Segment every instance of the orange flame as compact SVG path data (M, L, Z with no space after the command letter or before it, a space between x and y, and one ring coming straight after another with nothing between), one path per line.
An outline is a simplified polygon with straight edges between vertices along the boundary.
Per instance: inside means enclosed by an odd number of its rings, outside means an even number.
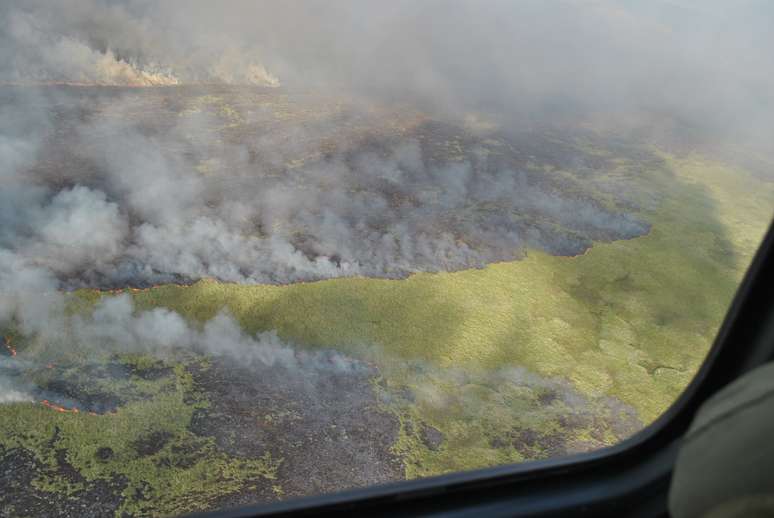
M63 413L72 413L76 414L80 412L79 409L74 407L70 409L54 404L47 400L41 400L41 404L58 412Z
M121 288L106 289L100 288L95 288L92 290L96 293L103 294L120 294L126 291L135 293L139 292L143 292L158 288L164 286L163 284L154 284L143 288L133 287L129 286ZM185 285L179 285L182 286L187 286Z
M6 336L5 338L4 336L4 344L7 349L9 352L10 356L14 357L18 354L17 353L16 349L12 346L12 340L10 336Z
M39 402L44 406L53 410L60 413L67 413L78 414L82 412L76 407L69 408L58 405L53 403L48 400L43 400ZM114 416L118 414L117 410L112 410L114 411L107 412L101 415L108 415ZM99 416L99 414L93 411L88 411L87 414L91 416Z

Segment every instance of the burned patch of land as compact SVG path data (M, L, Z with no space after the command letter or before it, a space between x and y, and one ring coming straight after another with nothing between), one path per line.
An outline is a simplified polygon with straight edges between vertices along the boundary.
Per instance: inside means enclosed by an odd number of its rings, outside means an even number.
M345 372L322 375L307 374L302 378L296 373L275 369L256 370L240 368L234 365L217 363L206 369L198 369L193 372L195 387L207 395L210 405L195 412L190 425L191 431L200 436L211 437L222 450L241 458L260 458L269 450L273 458L282 459L276 482L283 497L312 495L404 479L403 461L391 450L397 439L399 424L396 417L382 408L372 386L372 380L376 373L372 368L358 373ZM226 500L231 503L256 501L257 497L249 492L242 495L232 495Z
M131 402L142 401L151 398L153 393L133 382L132 375L144 380L163 384L171 379L172 368L158 363L142 367L113 358L105 361L71 362L63 364L25 365L16 369L15 375L27 379L28 392L33 399L59 411L76 412L84 412L95 414L115 413L117 409ZM13 366L8 371L13 372Z
M30 399L9 407L20 416L3 421L4 438L0 445L0 475L14 478L13 483L4 484L3 507L17 513L80 515L142 514L150 509L178 512L260 502L358 487L405 478L403 460L393 450L400 426L396 415L382 407L372 384L378 372L375 366L359 361L345 362L340 355L310 355L299 350L296 368L241 363L232 358L206 358L188 353L164 360L140 355L109 356L82 364L71 362L62 367L37 369L18 362L3 366L17 375L16 387L24 387ZM172 483L177 479L196 481L180 487ZM42 419L43 427L32 427L29 419ZM82 511L95 502L97 507ZM36 400L43 393L48 399Z
M36 486L36 481L51 475L51 469L37 461L33 453L23 448L7 449L0 444L0 485L3 489L0 493L0 517L27 516L98 517L115 515L123 499L121 493L126 485L126 480L120 476L97 480L69 494L63 491L51 491ZM59 465L53 469L61 475L83 486L84 481L66 460L63 454L59 454Z
M492 451L515 452L525 458L541 458L599 447L633 432L640 424L629 407L584 398L566 384L523 373L482 373L475 375L418 364L404 372L383 370L377 363L329 350L294 349L268 340L243 343L224 332L220 346L209 353L180 350L169 351L164 358L138 354L106 354L83 363L72 361L51 367L31 368L32 361L5 365L26 383L15 383L34 399L8 406L9 419L0 424L4 432L2 464L25 474L6 497L12 508L75 514L93 498L99 502L99 514L139 514L160 509L170 512L213 509L338 491L405 479L418 469L458 453L460 433L472 433L464 423L474 423ZM443 385L443 401L427 400L427 391ZM31 359L34 353L21 344L21 354ZM510 401L514 408L503 406L503 400ZM403 370L403 361L391 366ZM34 419L44 426L31 427ZM498 389L481 391L487 385ZM44 393L49 399L36 401Z

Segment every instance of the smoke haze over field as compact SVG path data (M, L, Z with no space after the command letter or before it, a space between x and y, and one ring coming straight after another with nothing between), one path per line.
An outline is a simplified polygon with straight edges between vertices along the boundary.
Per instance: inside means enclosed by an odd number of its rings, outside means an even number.
M9 279L30 268L65 282L65 286L139 285L211 277L233 282L284 283L356 275L395 277L418 271L457 270L521 257L528 246L570 256L585 251L594 240L606 241L643 235L649 224L627 213L628 206L608 207L593 194L592 180L574 182L565 175L550 176L528 164L539 152L550 167L572 167L589 176L594 159L567 144L531 134L531 150L511 151L512 145L491 132L478 133L443 123L423 122L391 134L382 129L378 116L363 114L357 105L316 119L301 108L291 108L304 116L300 124L277 125L273 96L259 97L236 110L228 103L252 96L241 90L223 92L223 103L207 104L207 97L174 90L108 94L44 89L32 92L7 90L3 123L5 160L0 247L11 256ZM38 110L47 110L51 120L21 121ZM396 124L412 118L393 114Z
M357 106L317 118L314 105L304 116L264 99L237 111L229 103L246 95L228 91L222 104L174 89L165 94L102 93L92 90L16 88L4 91L0 103L0 279L3 287L0 320L16 313L21 322L32 322L46 314L30 293L53 292L62 286L141 284L210 277L239 282L290 282L351 275L401 276L416 271L457 269L517 258L530 246L561 254L580 254L595 240L630 238L647 232L649 224L630 214L625 184L599 187L618 196L615 207L594 196L593 158L550 136L524 150L513 132L544 116L571 118L588 111L646 115L644 122L667 118L703 132L769 142L772 128L771 6L761 1L740 2L728 13L719 2L477 2L266 2L66 0L62 2L10 1L0 6L0 82L21 84L68 83L103 85L249 84L325 92L392 106L399 102L453 124L406 123L396 114L365 116L366 138L341 133L341 128L360 124L366 110ZM471 110L493 116L503 132L461 129ZM537 165L574 171L577 180L540 174L528 166L542 146L551 150ZM386 122L404 126L399 132L375 131ZM283 118L299 122L281 127Z
M116 408L97 403L80 401L74 394L57 393L53 387L67 387L74 367L73 357L82 356L88 360L76 368L84 375L111 364L111 360L122 355L140 353L161 361L191 360L191 352L203 354L217 362L217 369L229 369L292 392L310 402L316 399L319 390L347 392L350 382L365 383L366 394L340 394L341 398L370 397L373 388L367 381L377 375L392 376L394 369L402 373L396 378L408 380L408 386L395 388L380 383L376 395L382 403L400 412L413 403L434 411L462 407L470 418L497 423L494 411L504 398L517 397L534 406L514 409L521 416L561 416L573 423L569 429L605 421L618 438L627 437L642 426L634 409L614 398L581 393L565 380L540 376L520 367L507 366L484 372L438 366L421 360L387 361L380 371L374 363L363 360L376 356L384 357L384 352L362 345L352 357L331 349L309 351L280 339L274 330L248 335L226 310L200 325L190 323L179 314L166 308L138 309L128 294L102 297L89 311L73 315L59 308L51 310L45 325L26 348L25 360L0 354L0 403L31 402L45 400L69 410L75 408L103 413ZM41 357L48 361L49 383L39 387L28 374L42 370ZM115 375L125 375L120 365L113 365ZM469 389L483 386L492 388L483 392ZM328 408L317 408L322 413L336 412ZM536 404L540 397L546 404Z
M279 2L147 1L69 0L53 3L36 0L4 2L0 13L0 80L15 82L36 81L142 85L211 82L274 85L280 82L295 88L334 88L431 103L446 111L464 106L485 107L514 115L561 108L669 113L703 129L765 138L772 136L772 30L774 8L764 0L734 2L679 0L613 2L564 0L555 2L527 1L396 2Z

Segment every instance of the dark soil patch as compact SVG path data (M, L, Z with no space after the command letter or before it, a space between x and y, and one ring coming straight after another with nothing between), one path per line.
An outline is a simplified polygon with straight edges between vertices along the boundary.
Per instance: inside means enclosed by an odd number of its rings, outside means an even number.
M444 438L442 432L434 427L427 425L423 423L420 429L420 437L424 445L432 451L437 451L442 445Z
M95 457L100 461L105 462L111 459L115 455L112 449L108 447L100 447L96 452Z
M526 457L534 459L539 458L548 458L565 455L567 451L566 443L572 432L566 435L558 432L554 433L540 433L533 430L526 429L513 432L511 442L512 446Z
M538 396L538 403L542 406L547 406L557 400L559 396L555 391L550 390L546 390L541 392Z
M82 383L57 378L42 384L36 398L41 400L45 399L57 405L69 408L76 408L82 411L86 411L100 414L112 412L125 403L122 398L112 393L94 390L93 386L88 385L88 377L84 376Z
M56 449L55 456L58 466L57 471L59 475L63 476L68 479L68 481L74 484L81 484L86 482L86 480L81 474L67 459L67 449Z
M173 436L172 434L166 431L155 431L142 436L132 443L132 446L140 457L153 455L162 450Z
M87 364L79 367L79 370L84 377L94 378L120 380L128 379L129 375L129 370L127 366L117 361L113 361L103 364Z
M169 468L173 467L183 469L188 469L192 467L201 459L202 453L201 448L203 445L201 441L195 439L182 444L175 444L171 446L169 455L160 456L154 463L161 468Z
M515 428L505 438L501 437L494 438L491 443L495 448L509 444L527 459L541 459L568 455L597 449L607 446L606 431L611 432L618 440L622 440L643 427L632 409L610 398L604 411L601 405L598 410L578 411L556 415L558 426L556 430L548 432L541 432L536 430ZM581 440L577 439L581 431L587 432L588 439Z
M54 516L82 518L113 516L122 503L121 493L128 482L122 477L114 477L109 480L99 480L92 482L84 482L85 488L69 496L63 493L42 491L32 486L32 481L41 475L45 470L30 451L22 449L14 449L6 450L0 445L0 517L25 516Z

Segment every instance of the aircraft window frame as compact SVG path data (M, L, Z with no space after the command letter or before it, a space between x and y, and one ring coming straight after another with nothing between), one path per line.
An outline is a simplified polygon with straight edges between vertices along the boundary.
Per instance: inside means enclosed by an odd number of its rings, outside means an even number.
M655 421L633 436L615 445L586 453L399 482L269 504L262 504L234 509L226 509L191 515L211 518L277 515L289 516L349 512L367 513L371 515L442 512L455 515L520 516L570 515L577 516L665 516L669 479L681 438L699 407L712 394L746 372L774 358L774 291L765 287L774 285L774 222L769 228L738 289L713 344L695 377L677 400Z

